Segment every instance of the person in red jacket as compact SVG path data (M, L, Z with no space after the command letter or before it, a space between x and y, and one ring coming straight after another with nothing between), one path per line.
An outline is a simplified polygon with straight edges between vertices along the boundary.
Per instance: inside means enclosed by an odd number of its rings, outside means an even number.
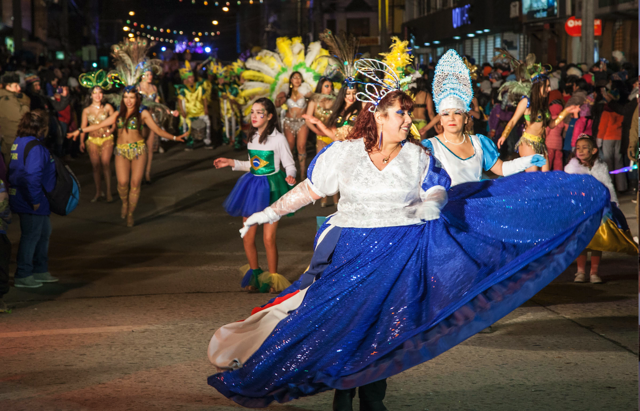
M623 167L621 148L622 126L623 116L612 110L607 103L604 108L600 120L598 128L598 145L603 154L603 159L610 170L615 170ZM620 173L615 175L614 181L617 191L622 192L627 190L626 173Z

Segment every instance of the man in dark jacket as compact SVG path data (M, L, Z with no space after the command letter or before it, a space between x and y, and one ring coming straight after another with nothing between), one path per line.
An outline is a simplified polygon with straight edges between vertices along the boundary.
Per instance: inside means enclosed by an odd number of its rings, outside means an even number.
M56 182L56 171L54 162L49 152L39 140L46 129L48 122L47 115L41 110L36 110L26 115L32 117L30 124L38 124L37 132L30 133L20 129L11 151L11 161L9 165L10 203L11 211L20 216L21 236L17 254L17 268L15 274L15 287L33 288L40 287L42 283L59 281L48 272L48 253L49 239L51 232L50 217L50 206L44 191L52 191ZM23 134L36 134L29 136L23 136Z
M19 83L19 75L10 73L3 76L2 81L3 86L0 90L0 136L2 136L1 151L4 157L5 164L9 164L11 147L15 138L19 122L23 115L30 110L30 103L28 98L21 93L21 89Z

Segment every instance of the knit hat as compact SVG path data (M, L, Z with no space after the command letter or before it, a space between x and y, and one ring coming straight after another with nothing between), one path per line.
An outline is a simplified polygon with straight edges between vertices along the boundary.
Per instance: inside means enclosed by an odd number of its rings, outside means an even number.
M567 70L567 76L575 76L580 77L582 76L582 72L579 68L575 67L572 67Z
M38 74L28 74L25 76L25 80L27 85L32 84L38 82L40 82L40 78L36 75Z

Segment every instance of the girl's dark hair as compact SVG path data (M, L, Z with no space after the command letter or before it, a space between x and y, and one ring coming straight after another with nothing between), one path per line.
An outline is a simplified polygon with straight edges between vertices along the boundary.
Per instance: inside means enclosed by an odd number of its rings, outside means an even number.
M263 132L260 136L258 142L261 144L265 142L269 136L273 133L274 129L281 132L275 105L270 99L264 97L256 100L253 104L259 104L263 106L266 111L267 118L270 113L272 116ZM258 131L259 130L252 125L250 131L248 142L251 142Z
M293 72L292 72L289 78L289 90L287 96L287 98L291 98L292 93L293 89L292 79L295 74L298 74L304 83L304 78L300 72L299 71L295 71Z
M325 125L330 128L335 126L338 117L342 116L343 118L347 118L354 113L358 113L362 111L362 103L357 100L345 111L346 103L346 95L348 88L345 84L338 93L336 98L331 108L332 112L331 116L325 121Z
M550 120L547 114L549 111L549 105L547 89L550 80L536 82L532 85L530 97L530 118L536 120L539 114L541 115L543 127L547 127ZM540 93L544 90L544 94Z
M25 113L21 119L18 126L16 137L31 137L42 138L47 135L49 122L49 117L47 112L41 109L35 109L35 110Z
M333 82L327 77L321 77L317 84L315 91L316 94L321 94L322 92L322 88L325 82L329 82L331 84L332 92L333 90Z
M592 155L589 161L585 165L579 159L577 161L591 169L595 164L598 159L599 155L599 150L597 146L596 141L590 136L586 134L581 134L576 141L576 146L579 140L584 140L590 143L592 149L594 148L596 149L596 153ZM577 158L575 150L572 155L572 158Z
M368 102L358 116L355 124L347 139L356 139L363 138L364 140L366 151L370 152L377 146L379 137L378 134L377 125L373 112L369 111L370 104ZM376 111L386 115L386 111L398 101L402 110L407 111L411 111L413 107L413 99L407 94L399 90L395 90L387 94L378 104ZM418 142L409 135L407 141L415 144L424 149Z
M416 84L414 88L412 88L414 95L418 93L420 91L429 92L428 84L428 80L425 79L421 77L415 80L415 84Z
M103 98L101 99L100 104L101 106L105 106L107 102L106 101L105 92L98 86L91 88L90 92L85 99L84 105L84 109L92 105L93 100L92 99L92 95L94 91L97 87L101 89L103 94Z
M131 91L125 91L123 94L123 99L120 105L119 113L119 117L123 118L126 125L130 117L134 117L139 125L141 120L140 111L141 97L137 90ZM124 96L128 93L134 94L136 98L136 102L131 116L127 117L127 108L124 102Z

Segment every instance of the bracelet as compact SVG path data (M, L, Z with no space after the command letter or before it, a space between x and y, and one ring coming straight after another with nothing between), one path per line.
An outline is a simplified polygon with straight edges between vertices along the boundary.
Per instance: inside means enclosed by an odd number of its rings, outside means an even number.
M175 142L177 138L174 134L173 139Z
M501 138L507 138L512 130L512 128L508 125L506 125L501 136Z
M81 126L79 129L78 128L80 134L84 133L83 132L83 130Z

